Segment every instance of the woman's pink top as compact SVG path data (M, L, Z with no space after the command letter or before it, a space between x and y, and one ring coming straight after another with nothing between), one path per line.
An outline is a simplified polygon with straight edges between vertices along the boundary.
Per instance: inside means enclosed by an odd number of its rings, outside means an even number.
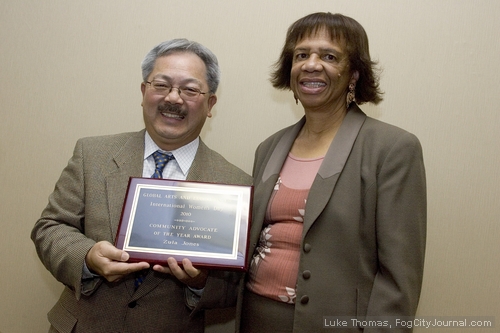
M255 250L249 271L249 279L247 283L248 290L265 297L291 304L295 303L295 292L300 252L300 244L303 227L303 219L307 197L311 186L324 158L306 159L296 158L289 152L269 202L259 242Z

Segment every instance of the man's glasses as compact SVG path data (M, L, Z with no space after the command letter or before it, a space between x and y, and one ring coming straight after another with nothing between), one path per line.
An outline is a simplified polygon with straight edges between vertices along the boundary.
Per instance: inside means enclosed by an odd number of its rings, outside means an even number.
M177 89L179 96L183 99L192 101L197 100L200 94L205 94L208 92L203 92L196 88L192 87L174 87L168 83L164 81L158 80L153 80L145 82L150 85L156 93L165 96L169 95L173 89Z

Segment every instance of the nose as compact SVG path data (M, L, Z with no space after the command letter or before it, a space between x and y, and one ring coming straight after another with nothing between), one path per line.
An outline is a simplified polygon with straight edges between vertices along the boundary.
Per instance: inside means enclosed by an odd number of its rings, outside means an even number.
M180 94L181 94L181 92L179 88L175 87L171 87L170 91L167 93L165 97L165 101L167 101L173 104L182 104L183 102L183 100ZM173 92L175 88L176 93L174 94Z
M318 55L316 54L311 54L304 63L303 66L303 70L310 72L317 71L321 71L322 69L322 67L320 59Z

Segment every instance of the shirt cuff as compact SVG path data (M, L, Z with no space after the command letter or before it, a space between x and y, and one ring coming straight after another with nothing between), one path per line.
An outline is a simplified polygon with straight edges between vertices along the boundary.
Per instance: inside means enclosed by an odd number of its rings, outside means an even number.
M100 275L95 274L91 272L86 264L85 260L83 266L82 271L81 292L81 293L86 296L91 294L97 283L96 279L100 278Z
M197 305L201 299L204 288L200 289L198 289L192 288L188 286L185 290L186 303L187 305L190 309L194 309Z

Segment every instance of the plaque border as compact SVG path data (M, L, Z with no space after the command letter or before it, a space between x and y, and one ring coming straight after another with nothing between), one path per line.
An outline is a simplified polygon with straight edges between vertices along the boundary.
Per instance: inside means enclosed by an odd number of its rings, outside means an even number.
M115 240L115 247L125 251L130 255L129 262L138 262L145 261L151 264L158 264L166 266L166 259L173 256L180 265L183 258L188 258L197 267L202 268L247 271L247 256L251 218L251 212L253 196L253 186L247 185L226 184L178 180L130 177ZM183 192L195 192L199 191L215 195L238 195L238 205L236 209L236 215L234 229L233 247L230 254L225 254L214 252L210 252L168 249L161 249L146 247L139 247L129 246L130 234L135 222L135 212L139 199L140 190L145 188Z

